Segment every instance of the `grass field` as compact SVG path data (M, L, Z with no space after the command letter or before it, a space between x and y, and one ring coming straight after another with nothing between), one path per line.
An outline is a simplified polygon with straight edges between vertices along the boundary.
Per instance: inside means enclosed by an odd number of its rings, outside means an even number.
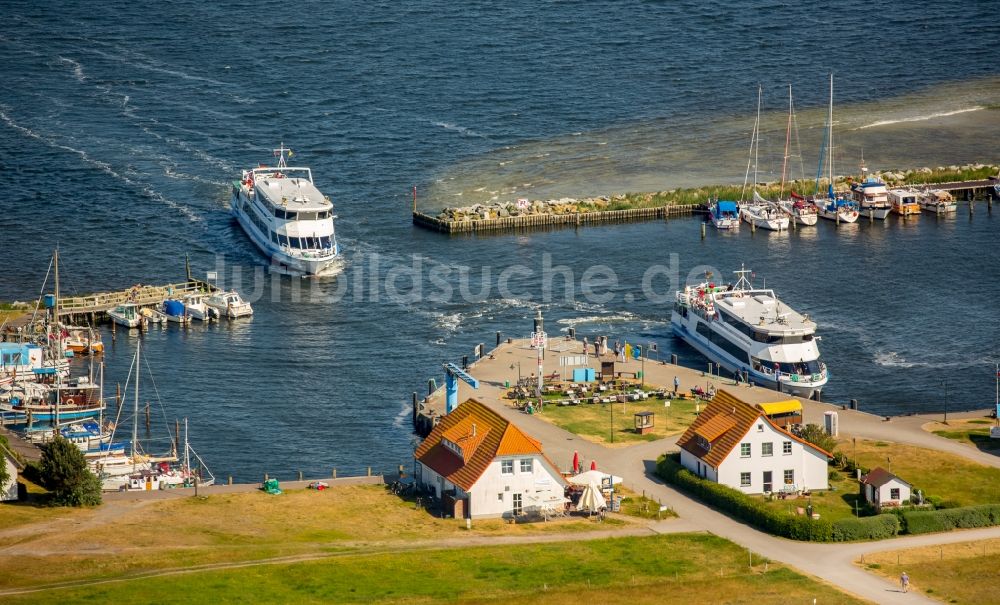
M670 405L666 407L664 399L650 399L645 401L609 404L583 404L572 406L546 405L540 417L566 430L593 442L607 444L612 443L612 429L615 444L627 445L638 442L658 440L664 437L681 433L696 419L696 401L689 399L678 399L670 400ZM649 411L654 413L654 430L641 436L634 431L634 414L642 411Z
M991 439L990 434L990 427L995 425L995 420L988 418L977 418L962 420L950 420L948 425L938 422L930 423L923 428L936 435L961 442L985 450L1000 450L1000 439Z
M951 501L960 506L1000 502L1000 469L979 464L949 453L903 444L879 441L857 440L856 448L850 440L841 439L838 449L850 459L856 456L859 466L870 468L878 466L885 468L913 485L914 490L921 489L925 496L935 496L947 501Z
M998 601L994 579L1000 564L1000 540L995 539L864 555L864 563L856 562L872 572L896 581L905 570L910 579L911 589L947 603L957 603L973 605L992 605Z
M509 525L500 520L474 520L471 532L460 520L436 518L410 501L390 495L382 486L345 486L323 491L291 490L278 497L257 492L155 501L110 502L90 509L54 509L17 505L0 505L0 548L13 547L19 555L0 557L0 586L20 586L61 581L76 577L98 578L121 573L136 573L169 567L292 555L324 549L356 549L380 544L481 536L525 536L567 532L582 532L623 527L639 522L624 516L609 517L603 524L580 516L537 523ZM66 543L78 547L74 553L67 553Z
M154 601L158 603L315 602L356 603L456 603L511 602L558 604L595 600L644 604L691 601L702 603L759 603L763 602L844 604L861 602L778 564L755 560L751 569L744 549L722 539L705 533L508 546L336 555L316 561L189 573L176 577L150 578L4 597L5 604L68 602L130 603Z

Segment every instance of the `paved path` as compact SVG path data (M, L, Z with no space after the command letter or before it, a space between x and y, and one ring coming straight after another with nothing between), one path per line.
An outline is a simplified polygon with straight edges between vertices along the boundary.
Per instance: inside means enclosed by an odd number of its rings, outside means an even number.
M857 567L853 562L866 553L990 538L1000 538L1000 527L966 531L905 537L869 543L825 544L793 541L769 535L714 510L664 484L654 474L656 459L665 452L676 449L677 436L622 448L609 448L583 439L535 416L523 414L503 398L503 382L516 380L516 371L509 368L520 360L522 371L534 367L535 354L523 340L497 348L492 360L486 358L474 364L471 371L481 382L479 391L460 383L459 401L473 397L485 403L541 441L548 456L560 466L569 468L574 452L578 452L586 467L590 460L597 460L598 468L622 476L628 488L658 500L674 509L684 523L672 527L687 527L694 531L707 531L730 540L772 560L780 561L829 582L850 593L877 603L938 603L917 592L901 593L897 585ZM862 438L889 440L949 452L991 466L1000 467L1000 458L924 431L921 427L929 417L896 417L887 422L881 417L817 402L804 401L805 422L822 424L824 411L837 410L841 432ZM750 401L771 401L789 397L760 387L735 386L731 380L708 377L697 370L647 361L645 367L646 382L660 385L672 385L674 376L679 377L683 391L695 385L723 387L737 390L740 397ZM581 344L573 341L552 341L551 346L562 351L547 351L549 373L558 354L577 354L581 352ZM639 361L630 364L639 369Z

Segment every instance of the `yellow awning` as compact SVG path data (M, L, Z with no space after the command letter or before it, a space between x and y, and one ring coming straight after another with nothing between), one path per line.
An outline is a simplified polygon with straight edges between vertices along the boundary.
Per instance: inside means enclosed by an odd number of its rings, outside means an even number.
M798 400L788 400L786 401L774 402L757 404L757 408L764 412L768 416L791 413L802 413L802 403Z

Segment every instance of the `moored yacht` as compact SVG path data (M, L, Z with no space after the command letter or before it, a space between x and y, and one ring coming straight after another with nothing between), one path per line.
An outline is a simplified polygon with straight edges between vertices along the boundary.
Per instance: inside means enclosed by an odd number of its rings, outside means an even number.
M709 205L709 212L712 223L717 229L724 230L729 230L739 228L739 210L736 201L717 200Z
M904 216L915 215L921 213L921 206L919 200L920 193L910 190L906 190L894 189L889 192L888 196L891 201L891 208L894 213Z
M238 292L233 291L220 291L205 299L205 304L220 315L227 318L235 318L253 315L252 305L242 299Z
M945 213L956 212L957 206L953 196L947 191L936 189L928 189L918 194L918 201L921 209L940 214Z
M789 218L777 205L763 198L755 191L753 195L753 200L740 205L740 214L743 220L757 228L775 231L787 230L789 226Z
M821 361L815 337L816 325L808 316L803 316L778 299L772 290L753 287L748 277L750 270L741 269L735 273L740 276L736 284L720 285L707 281L677 292L670 324L674 333L712 361L731 373L744 375L757 384L808 398L816 397L828 380L827 366Z
M863 217L882 220L886 218L892 209L890 202L886 184L879 179L867 175L862 181L851 186L853 200L857 203L859 215ZM862 163L862 174L865 175L867 171Z
M255 245L274 262L294 272L310 275L319 273L331 266L339 254L334 229L333 204L315 186L310 168L304 167L289 167L285 160L294 154L282 145L274 153L279 159L276 167L263 166L243 171L241 181L233 183L231 205L233 214Z
M816 207L805 202L804 198L792 192L792 200L779 200L777 203L784 211L795 223L807 226L812 226L817 224L818 220L818 213Z

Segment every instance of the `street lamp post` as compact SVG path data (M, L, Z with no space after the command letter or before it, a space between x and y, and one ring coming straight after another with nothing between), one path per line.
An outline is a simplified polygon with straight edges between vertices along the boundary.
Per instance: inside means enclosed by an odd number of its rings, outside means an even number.
M944 411L943 424L948 424L947 416L948 412L948 384L947 380L942 382L944 389Z

